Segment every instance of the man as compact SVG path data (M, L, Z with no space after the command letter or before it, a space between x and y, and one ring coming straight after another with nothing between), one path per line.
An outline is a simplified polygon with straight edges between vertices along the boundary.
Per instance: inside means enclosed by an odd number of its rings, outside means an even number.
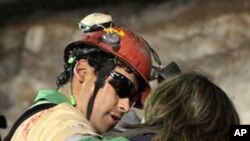
M141 37L127 29L120 27L114 25L111 16L100 13L95 13L87 16L78 24L84 33L80 38L66 46L64 54L64 70L58 78L57 83L58 87L57 91L51 90L45 90L39 91L38 95L35 100L34 105L25 113L21 116L14 126L5 140L18 141L55 141L68 140L72 141L81 140L87 140L91 138L102 138L101 134L110 130L115 126L125 113L129 111L130 107L134 105L141 106L142 97L148 93L150 89L149 83L151 70L152 66L151 55L152 50L147 42Z

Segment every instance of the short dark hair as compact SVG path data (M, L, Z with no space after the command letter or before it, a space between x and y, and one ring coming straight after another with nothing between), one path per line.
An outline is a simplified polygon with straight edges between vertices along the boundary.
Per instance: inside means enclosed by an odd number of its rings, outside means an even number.
M67 83L72 75L73 69L75 65L76 62L81 59L86 59L88 62L95 70L97 73L103 66L104 62L108 59L112 58L114 57L110 54L102 50L97 48L90 45L84 44L79 44L73 48L69 51L69 58L73 57L75 61L71 62L66 61L64 65L64 71L57 77L57 81L56 82L58 87Z

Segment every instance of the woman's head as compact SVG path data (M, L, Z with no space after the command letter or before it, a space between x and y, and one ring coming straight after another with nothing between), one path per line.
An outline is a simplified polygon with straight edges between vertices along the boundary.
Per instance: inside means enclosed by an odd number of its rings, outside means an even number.
M237 113L231 101L223 90L216 85L206 76L202 74L195 72L185 72L170 79L164 82L163 82L152 91L150 98L147 99L146 109L145 113L146 113L145 117L146 123L153 125L156 124L163 125L159 132L155 137L155 139L178 140L213 140L213 141L226 139L229 132L230 124L239 124L239 118Z

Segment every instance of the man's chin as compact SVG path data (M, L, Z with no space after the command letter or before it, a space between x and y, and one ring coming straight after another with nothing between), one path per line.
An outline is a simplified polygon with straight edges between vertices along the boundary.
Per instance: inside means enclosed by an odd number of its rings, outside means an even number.
M108 123L110 124L106 124L100 125L99 123L99 126L94 126L95 129L98 134L102 134L112 130L116 125L117 125L118 121L114 122L116 121L112 122Z
M100 128L96 129L96 132L99 134L103 134L113 129L115 125L113 126L112 126L104 128Z

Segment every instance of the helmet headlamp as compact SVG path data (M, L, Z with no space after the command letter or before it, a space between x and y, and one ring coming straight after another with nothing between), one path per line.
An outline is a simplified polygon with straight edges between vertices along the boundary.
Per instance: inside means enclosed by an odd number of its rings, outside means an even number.
M104 34L101 38L102 41L110 45L111 47L112 45L113 50L117 51L120 47L120 36L115 32L111 32L113 33L108 33Z

